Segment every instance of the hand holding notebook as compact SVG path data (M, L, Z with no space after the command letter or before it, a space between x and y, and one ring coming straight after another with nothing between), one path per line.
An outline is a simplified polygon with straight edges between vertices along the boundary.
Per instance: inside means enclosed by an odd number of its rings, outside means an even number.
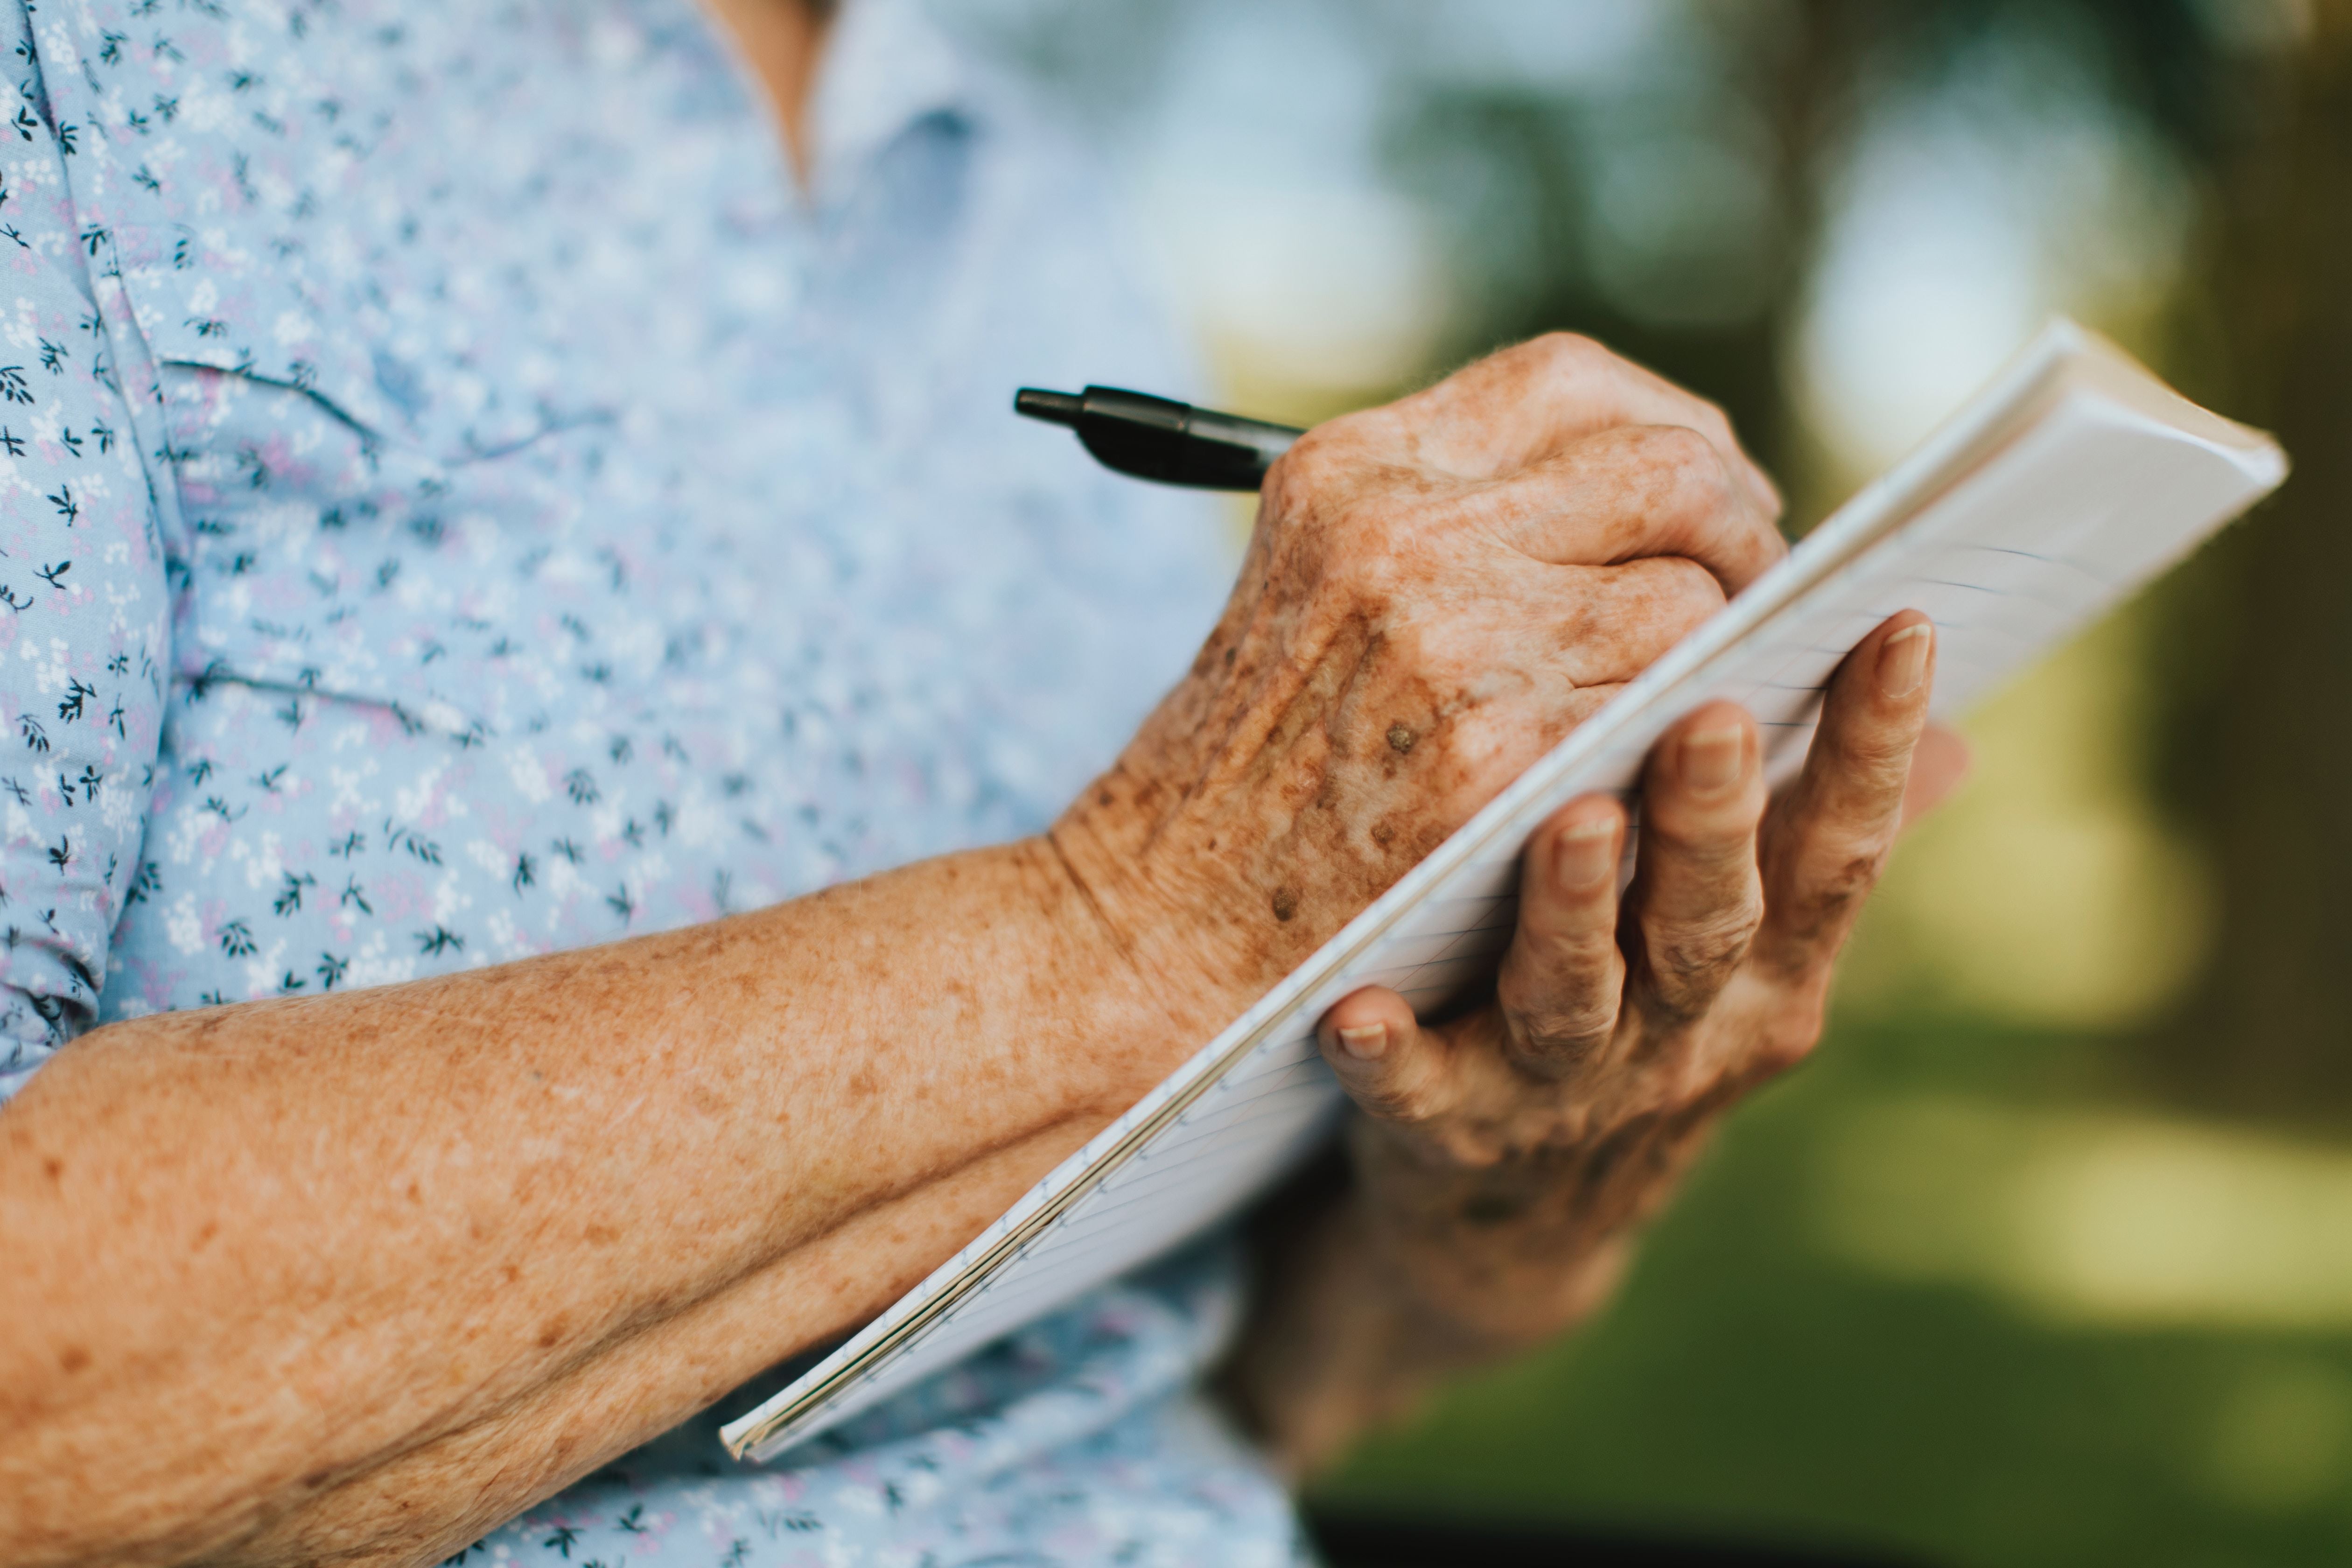
M1715 408L1582 340L1549 339L1503 351L1409 398L1335 420L1307 437L1271 474L1235 590L1190 672L1050 835L1115 930L1131 935L1147 976L1240 1006L1275 983L1582 720L1783 554L1776 497Z
M1487 972L1511 929L1520 848L1536 827L1577 795L1631 787L1645 753L1670 725L1707 702L1729 699L1754 711L1776 772L1801 759L1827 677L1864 633L1906 605L1934 616L1944 645L1937 708L1960 707L2188 548L2283 477L2284 461L2267 439L2193 408L2104 344L2061 325L1950 426L1587 718L1544 757L1503 759L1518 778L1271 990L1248 1013L865 1331L725 1436L736 1451L765 1455L887 1394L1232 1211L1321 1134L1338 1096L1314 1043L1317 1018L1349 993L1377 984L1426 1006ZM1336 853L1307 874L1347 869ZM1264 890L1279 921L1285 888Z

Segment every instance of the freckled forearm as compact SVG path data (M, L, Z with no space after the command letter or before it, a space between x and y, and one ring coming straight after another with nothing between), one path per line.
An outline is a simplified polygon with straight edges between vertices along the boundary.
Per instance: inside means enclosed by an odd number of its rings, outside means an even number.
M480 1417L326 1486L202 1561L230 1568L303 1568L329 1561L419 1568L438 1563L534 1501L596 1470L767 1369L766 1345L782 1321L829 1321L818 1341L854 1330L876 1300L888 1300L919 1281L929 1267L909 1265L910 1253L947 1254L992 1219L1033 1183L1038 1164L1059 1163L1083 1134L1065 1129L984 1157L915 1194L867 1208L827 1235L683 1311L646 1326L597 1356Z
M1213 1023L1139 1005L1134 976L1097 950L1083 900L1034 844L951 858L720 924L387 990L146 1019L97 1032L61 1054L0 1117L0 1223L16 1263L0 1283L0 1315L32 1331L0 1351L0 1555L12 1563L179 1562L304 1512L314 1499L469 1434L498 1451L474 1462L514 1481L509 1512L776 1360L870 1316L1192 1047ZM618 1369L693 1321L732 1325L669 1375L633 1384ZM583 1391L561 1456L528 1415L565 1386ZM451 1521L464 1489L404 1509L408 1542ZM719 1302L763 1301L739 1322Z

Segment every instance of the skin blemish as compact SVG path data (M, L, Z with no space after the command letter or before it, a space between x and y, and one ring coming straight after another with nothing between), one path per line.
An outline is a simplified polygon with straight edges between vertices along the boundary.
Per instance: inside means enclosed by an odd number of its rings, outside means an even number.
M58 1359L62 1371L68 1374L79 1373L89 1366L91 1359L89 1352L84 1347L77 1345L68 1345L62 1351Z
M1375 824L1370 830L1370 837L1375 844L1384 848L1392 844L1396 837L1396 829L1391 823L1383 820Z
M1391 750L1400 754L1409 753L1418 739L1417 733L1402 721L1392 722L1386 732L1386 740Z
M1287 922L1296 915L1300 897L1295 889L1284 888L1276 890L1272 896L1271 907L1277 921Z
M1484 1193L1471 1196L1461 1206L1460 1216L1465 1223L1477 1226L1493 1226L1518 1218L1527 1209L1527 1204L1517 1196L1497 1193Z
M61 1177L63 1166L61 1159L53 1156L43 1159L43 1172L46 1177L55 1183Z

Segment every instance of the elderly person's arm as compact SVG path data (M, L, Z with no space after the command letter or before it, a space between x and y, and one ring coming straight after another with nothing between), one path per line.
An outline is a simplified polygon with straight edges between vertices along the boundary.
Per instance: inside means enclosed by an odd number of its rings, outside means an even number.
M0 1115L0 1559L12 1563L427 1562L691 1414L760 1370L868 1319L1239 1012L1633 675L1780 553L1769 492L1713 410L1584 343L1556 339L1503 353L1408 401L1316 431L1276 470L1242 581L1208 647L1124 755L1045 837L940 859L716 924L409 984L114 1023L66 1047Z

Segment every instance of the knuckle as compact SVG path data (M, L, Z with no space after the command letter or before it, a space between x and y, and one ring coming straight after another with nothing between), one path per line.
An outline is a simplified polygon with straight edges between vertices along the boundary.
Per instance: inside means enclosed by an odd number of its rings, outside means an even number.
M1557 928L1547 931L1521 927L1521 943L1507 959L1499 997L1507 1005L1519 1001L1534 1005L1569 987L1600 987L1614 979L1620 959L1613 925L1606 901L1553 917Z
M1353 1093L1359 1104L1370 1114L1402 1126L1425 1129L1438 1122L1444 1112L1443 1099L1432 1079L1424 1075L1392 1075L1355 1087Z
M1857 731L1841 738L1835 758L1843 772L1872 795L1890 803L1899 796L1907 780L1916 744L1915 732L1907 727L1856 726Z
M1596 998L1582 1003L1533 1012L1519 1017L1516 1043L1521 1062L1549 1073L1570 1071L1591 1059L1614 1035L1618 1014L1613 999Z
M1507 961L1498 980L1497 998L1515 1044L1533 1055L1570 1065L1612 1036L1617 1024L1623 968L1612 936L1594 941L1565 940L1550 943L1530 962Z
M1660 472L1679 475L1685 468L1720 468L1721 465L1706 437L1687 425L1666 423L1652 423L1625 427L1620 438L1630 444L1645 462Z
M1887 851L1885 846L1877 844L1854 844L1844 854L1832 855L1813 879L1810 892L1817 903L1843 907L1857 902L1871 891L1879 878Z
M1451 1120L1452 1079L1442 1057L1431 1055L1427 1040L1401 1043L1381 1059L1364 1063L1326 1047L1324 1054L1357 1106L1375 1121L1400 1127L1421 1130L1435 1129Z
M1522 345L1530 359L1545 369L1557 374L1574 374L1596 369L1614 356L1595 340L1580 333L1557 331L1541 334Z
M1593 339L1574 332L1557 331L1542 334L1506 351L1502 358L1509 378L1538 396L1582 396L1608 388L1615 382L1618 362L1615 355Z
M1791 932L1810 943L1827 931L1843 926L1872 891L1880 877L1886 855L1885 847L1853 846L1845 852L1826 854L1817 864L1808 866L1790 899L1787 924Z
M1892 704L1894 710L1887 712L1872 684L1867 700L1846 699L1823 716L1826 721L1820 744L1828 750L1828 760L1841 770L1900 768L1906 771L1925 724L1925 715L1902 703ZM1832 695L1843 696L1870 672L1856 657L1851 655L1833 679ZM1874 659L1876 647L1866 648Z
M1640 438L1641 453L1654 478L1645 500L1653 513L1666 513L1682 521L1709 521L1728 513L1737 504L1738 497L1730 474L1717 448L1699 431L1681 424L1646 426Z
M1319 425L1307 432L1270 467L1262 490L1267 503L1278 516L1318 510L1318 504L1336 491L1351 487L1362 468L1361 443L1347 417Z
M1694 919L1644 921L1645 950L1655 978L1671 994L1685 994L1696 990L1712 988L1744 959L1759 922L1759 902L1749 897L1727 910Z
M1687 632L1723 608L1727 602L1720 581L1705 565L1684 556L1654 558L1660 613Z
M1610 574L1605 591L1595 592L1570 605L1559 621L1559 643L1565 651L1620 647L1633 643L1676 641L1719 611L1726 602L1719 582L1707 568L1684 556L1663 554L1599 570Z
M1731 862L1746 858L1768 803L1760 780L1751 780L1751 787L1718 800L1696 799L1680 783L1668 779L1668 788L1648 790L1644 797L1644 833L1664 841L1663 846L1702 875L1713 877L1727 870Z

